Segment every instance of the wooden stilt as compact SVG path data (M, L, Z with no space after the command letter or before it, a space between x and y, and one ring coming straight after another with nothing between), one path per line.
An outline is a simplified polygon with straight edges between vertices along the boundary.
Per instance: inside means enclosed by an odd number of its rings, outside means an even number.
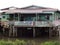
M35 37L35 27L33 27L33 37Z
M9 36L10 38L12 31L12 25L10 25Z
M11 35L11 30L9 30L9 38Z
M55 30L56 36L58 36L58 28L57 26Z
M11 31L10 33L11 28L9 31L9 38L11 35Z
M58 26L58 34L60 40L60 26Z
M13 37L16 36L17 38L17 28L13 26Z
M60 28L59 30L59 40L60 38Z
M5 32L4 26L3 29L3 36Z
M58 26L57 28L57 36L59 36L59 34L60 28Z
M17 36L17 28L15 29L16 31L16 38Z
M49 28L49 37L50 39L52 35L52 31L50 30L52 30L50 26Z
M53 36L57 36L57 27L53 27Z
M13 25L13 38L15 35L15 29Z

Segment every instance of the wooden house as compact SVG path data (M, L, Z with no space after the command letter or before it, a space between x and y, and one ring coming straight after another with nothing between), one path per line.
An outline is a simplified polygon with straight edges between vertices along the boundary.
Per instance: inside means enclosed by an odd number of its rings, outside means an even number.
M45 7L41 7L33 5L31 6L21 8L11 7L3 9L0 10L4 12L1 13L2 19L1 17L1 22L5 22L4 24L10 25L9 26L9 30L7 30L8 32L9 37L10 36L14 36L27 37L43 37L41 36L45 37L43 36L47 37L46 36L50 37L54 35L55 35L55 36L59 34L58 31L59 33L58 26L60 25L59 21L60 23L59 19L60 21L60 11L57 9L49 8ZM1 24L2 24L3 23L1 23ZM4 30L3 31L4 33ZM6 33L6 32L5 31L5 33Z

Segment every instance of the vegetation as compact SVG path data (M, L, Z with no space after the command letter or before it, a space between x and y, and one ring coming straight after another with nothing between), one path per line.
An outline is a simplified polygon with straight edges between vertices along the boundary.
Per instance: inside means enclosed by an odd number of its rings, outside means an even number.
M47 42L41 43L41 45L60 45L60 42L58 41L51 41Z
M16 39L15 41L7 40L0 40L0 45L37 45L36 42L32 40L31 42L29 41L20 40ZM50 42L46 41L48 42L42 42L41 44L41 41L38 45L60 45L59 41L48 41Z
M13 41L11 40L0 40L0 45L35 45L34 41L30 42L30 41L19 40L17 39Z

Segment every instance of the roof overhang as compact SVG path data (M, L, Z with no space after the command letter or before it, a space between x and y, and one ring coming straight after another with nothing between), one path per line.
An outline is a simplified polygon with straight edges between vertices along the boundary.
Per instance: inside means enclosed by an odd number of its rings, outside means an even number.
M0 9L4 12L7 13L40 13L49 12L53 12L57 11L57 9L44 7L32 5L33 6L24 7L20 8L14 7L9 7L4 9Z
M3 12L8 13L41 13L52 12L56 11L58 10L46 9L42 9L38 10L40 9L36 10L27 10L23 9L25 10L21 9L19 10L15 9L13 10L3 10Z

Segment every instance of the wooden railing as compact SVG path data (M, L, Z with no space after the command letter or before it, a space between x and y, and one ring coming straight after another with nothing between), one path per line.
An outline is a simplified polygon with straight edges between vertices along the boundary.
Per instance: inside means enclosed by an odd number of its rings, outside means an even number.
M41 27L51 27L52 26L52 22L48 21L11 21L7 22L11 25L11 24L15 26L28 26L26 27L30 26Z
M36 27L50 27L51 26L51 22L47 21L36 21L35 24Z
M46 27L51 26L51 22L45 21L15 21L14 24L16 26L31 26L42 27Z
M33 26L33 21L15 21L14 25L17 26Z

